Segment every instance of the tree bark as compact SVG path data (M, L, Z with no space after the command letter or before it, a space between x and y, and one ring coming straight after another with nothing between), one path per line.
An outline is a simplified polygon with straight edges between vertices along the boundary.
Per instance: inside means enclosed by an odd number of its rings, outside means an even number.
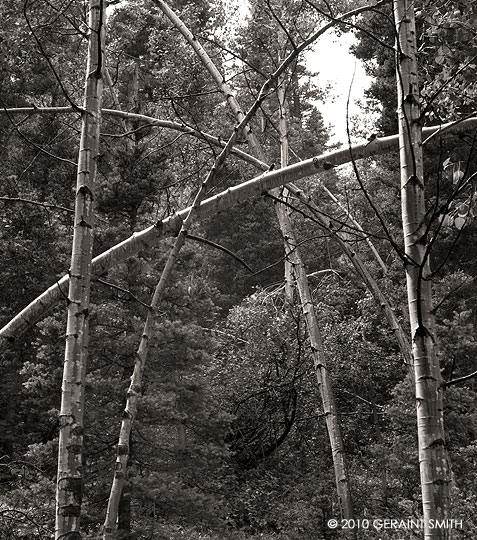
M331 448L339 506L342 519L354 519L354 514L347 470L343 439L341 430L339 414L336 404L327 365L327 361L306 273L306 269L300 256L295 235L289 217L279 213L278 215L283 236L288 245L287 249L292 267L309 336L315 371ZM354 528L344 532L353 538L357 536Z
M325 414L327 427L332 453L338 497L341 513L344 518L350 519L354 517L345 461L344 448L337 410L334 401L333 393L326 365L326 360L305 270L296 240L290 217L285 206L278 203L275 208L283 238L286 245L285 254L291 263L296 280L303 311L308 329L314 359L315 369ZM163 0L153 0L161 9L181 33L196 52L205 67L210 73L218 88L222 92L238 123L242 128L251 152L263 162L267 162L264 152L258 140L246 122L251 115L264 92L273 80L277 80L283 73L282 67L291 62L290 56L284 60L263 86L255 102L245 115L243 110L235 97L234 93L199 42L180 19ZM274 197L280 198L279 190L275 189L272 193ZM350 536L355 537L355 529L350 529ZM282 160L285 158L282 145ZM281 122L282 130L287 129Z
M300 253L291 220L288 207L277 202L276 211L285 245L285 298L291 305L293 301L293 275L297 287L303 313L308 331L317 382L320 393L325 420L329 437L335 476L335 480L341 517L345 519L354 519L354 513L346 463L346 459L338 409L337 408L327 367L325 353L306 272ZM288 130L286 97L284 76L280 76L278 85L277 94L279 106L279 126L281 149L281 168L288 166ZM287 203L289 199L289 190L284 187L281 196L277 189L272 192ZM347 531L352 538L356 537L355 530Z
M298 180L351 161L351 152L355 161L361 159L386 154L398 149L398 134L386 137L377 138L371 142L363 142L350 147L325 153L286 167L261 175L218 194L203 201L198 210L197 219L204 219L216 213L224 212L236 204L251 198L261 196L271 189ZM111 268L142 250L155 245L165 236L173 236L178 234L183 220L190 208L186 208L174 215L166 218L126 239L93 259L91 268L93 276L97 277L105 273ZM45 316L58 302L66 297L66 290L69 284L69 276L65 275L28 305L0 330L0 352L5 350L13 344L30 328ZM440 133L461 133L471 131L477 127L477 119L471 118L461 122L426 128L422 132L428 138ZM148 118L144 116L109 110L104 114L113 114L119 117ZM255 159L256 165L266 171L268 167L264 162ZM35 109L15 109L26 114L35 114ZM55 112L65 112L65 108L55 109ZM150 118L162 125L165 121ZM193 136L195 130L188 130ZM307 199L301 190L295 188ZM66 112L74 112L70 107ZM0 109L0 114L5 111Z
M280 167L284 168L288 165L289 153L288 128L287 115L287 104L285 86L285 79L283 75L279 77L278 84L277 93L279 108L279 122L280 144ZM288 242L285 239L284 244L285 255L284 268L285 294L285 300L289 305L293 305L293 273L292 266L289 255L290 255ZM277 213L289 213L287 206L280 205L277 209ZM281 195L288 202L288 190L284 188Z
M66 336L66 343L59 424L59 440L55 536L57 540L74 540L80 538L80 520L83 485L83 445L84 393L88 340L88 318L94 219L94 187L98 154L101 116L102 81L102 71L104 64L104 47L106 12L106 3L101 0L89 0L89 25L90 29L84 103L78 164L74 230L68 298L68 314Z
M444 433L443 404L440 369L436 352L436 340L432 301L431 278L426 217L422 146L422 131L420 123L420 99L418 83L414 3L409 0L394 0L394 12L397 40L397 78L399 137L401 172L401 198L405 253L408 261L405 266L414 364L419 456L424 526L424 536L426 540L441 540L450 538L450 528L432 528L430 520L446 520L449 516L450 494L450 471Z

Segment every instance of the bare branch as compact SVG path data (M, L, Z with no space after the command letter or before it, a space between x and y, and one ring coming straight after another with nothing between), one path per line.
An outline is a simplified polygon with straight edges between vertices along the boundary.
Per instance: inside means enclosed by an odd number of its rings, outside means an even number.
M226 253L232 257L236 260L250 272L253 273L253 269L242 259L237 255L230 250L225 247L210 240L187 233L186 238L211 246L217 249Z
M477 371L474 372L468 375L455 379L442 383L441 386L442 388L446 388L454 384L455 384L466 381L477 376Z
M350 151L348 147L317 156L281 169L275 170L228 189L202 202L198 210L197 219L200 220L227 209L250 198L262 196L269 190L332 168L350 162ZM162 237L175 235L179 232L183 218L187 215L189 207L131 236L93 259L92 270L95 276L100 276L116 265L142 250L157 244ZM55 306L62 297L59 288L68 284L70 278L65 275L58 283L53 285L27 306L0 331L0 350L3 350L13 343L29 328L46 315L51 308ZM353 145L352 149L355 160L385 154L398 149L398 135L393 135ZM463 132L477 128L477 118L470 118L460 123L443 126L450 132ZM304 200L308 199L299 189L289 184L287 188L295 194L301 194ZM438 126L425 129L424 133L428 135L442 129ZM266 165L257 160L262 170Z
M6 202L18 202L35 205L40 206L44 208L52 208L74 214L74 210L61 206L53 204L30 200L17 197L0 196L0 200Z
M94 280L101 284L109 287L124 293L128 295L135 301L147 308L150 308L150 305L146 303L141 300L130 291L129 290L112 283L106 281L100 278L96 278L98 279Z

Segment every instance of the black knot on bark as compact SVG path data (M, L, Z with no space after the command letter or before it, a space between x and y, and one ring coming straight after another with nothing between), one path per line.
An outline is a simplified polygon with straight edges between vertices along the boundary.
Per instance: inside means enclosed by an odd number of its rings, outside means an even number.
M132 417L132 416L127 410L123 411L122 418L124 420L131 419ZM131 394L128 394L128 396L129 398Z
M85 219L81 219L79 222L79 226L87 228L92 229L92 225L84 220Z
M125 455L129 454L129 446L125 444L119 444L117 448L117 455Z
M78 189L78 193L79 193L85 196L89 196L92 201L94 199L93 194L91 190L88 186L84 185L83 185Z
M436 447L445 446L445 442L443 438L438 438L431 443L429 447L432 448L432 447Z

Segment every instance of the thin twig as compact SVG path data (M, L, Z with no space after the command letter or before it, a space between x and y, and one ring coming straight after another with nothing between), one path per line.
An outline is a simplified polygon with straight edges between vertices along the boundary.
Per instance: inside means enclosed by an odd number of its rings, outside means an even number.
M112 283L106 281L100 278L98 278L95 280L99 283L127 294L134 300L145 307L149 309L150 309L150 305L144 302L137 297L130 291L129 290Z
M191 233L186 233L186 237L192 240L198 241L198 242L206 244L226 253L235 259L249 271L252 273L254 272L252 268L242 259L225 247L210 240L190 234Z
M40 202L22 198L16 197L0 196L0 201L11 202L18 202L36 205L46 208L52 208L74 214L74 210L61 206L53 204Z

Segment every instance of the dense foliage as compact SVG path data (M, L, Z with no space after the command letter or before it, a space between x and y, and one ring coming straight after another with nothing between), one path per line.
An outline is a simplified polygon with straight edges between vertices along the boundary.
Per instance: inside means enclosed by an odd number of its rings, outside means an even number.
M120 505L119 534L123 539L298 540L337 539L341 533L326 526L329 518L339 519L331 455L303 314L298 302L288 306L283 293L283 242L269 197L249 201L197 224L180 255L156 321L138 413L131 436L128 474ZM339 409L357 518L407 518L421 516L414 396L409 373L388 323L330 231L318 227L310 210L291 199L291 213L304 256ZM4 324L67 271L71 247L74 184L80 114L1 115L0 270L0 323ZM1 356L0 412L0 539L50 539L53 531L59 407L65 330L65 301ZM87 387L82 528L85 538L99 538L109 494L122 409L151 296L168 255L171 241L165 240L96 278L92 287ZM127 0L109 8L107 57L112 86L105 85L103 106L174 121L228 139L235 121L193 51L150 0ZM218 153L206 139L104 115L97 181L95 255L190 203ZM475 371L477 315L475 240L475 134L431 140L425 157L436 315L443 380L452 381ZM80 105L84 75L86 16L84 1L25 2L23 10L6 0L0 39L0 97L2 108ZM302 180L301 186L346 235L348 244L361 256L409 334L403 270L396 157L390 155ZM320 24L330 21L329 2L250 1L250 15L231 25L231 5L205 0L175 2L174 7L230 81L245 106L250 106L261 85L287 54ZM473 114L475 100L476 8L471 1L419 2L422 81L426 125L461 119ZM445 396L446 428L454 478L452 518L466 521L456 538L472 538L477 506L477 391L473 377L448 386ZM360 42L355 51L375 77L369 103L381 109L380 131L395 133L393 30L390 10L383 8L352 23ZM286 76L291 163L325 152L328 136L318 105L323 93L299 59ZM273 90L251 125L272 160L279 164L278 99ZM257 171L233 155L209 187L209 196L251 178ZM387 265L385 274L347 214L359 221ZM396 531L365 531L368 540L396 538ZM337 13L355 6L356 2L333 2ZM338 209L323 188L332 191L342 203ZM400 531L400 538L413 538L413 531Z

